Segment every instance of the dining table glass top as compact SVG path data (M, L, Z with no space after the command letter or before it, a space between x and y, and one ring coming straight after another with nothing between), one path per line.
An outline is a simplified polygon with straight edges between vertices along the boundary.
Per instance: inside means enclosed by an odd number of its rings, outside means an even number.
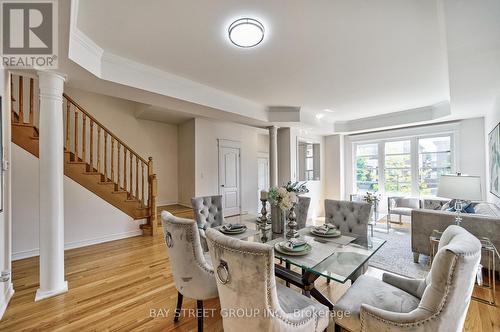
M309 253L301 256L290 256L274 250L275 257L310 272L341 283L344 283L360 270L377 251L384 245L386 241L382 239L374 237L368 237L368 243L354 236L347 236L343 235L335 238L326 238L313 235L310 230L313 226L307 226L299 231L300 236L305 239L312 249ZM245 233L232 236L239 239L263 243L270 245L274 247L276 243L286 240L283 234L273 234L270 225L262 225L256 221L256 217L247 215L231 218L227 218L226 223L243 223L248 227Z

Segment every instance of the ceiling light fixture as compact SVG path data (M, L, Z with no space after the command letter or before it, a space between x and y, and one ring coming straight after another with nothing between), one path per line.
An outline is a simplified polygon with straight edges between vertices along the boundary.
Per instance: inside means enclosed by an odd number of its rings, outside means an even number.
M336 111L329 109L325 109L322 111L332 113Z
M323 117L326 115L322 113L318 113L317 115L316 113L316 118L319 120L323 118Z
M228 36L231 42L235 45L239 47L246 48L255 47L263 41L264 37L264 26L258 21L254 19L248 18L242 18L233 22L229 27L228 32Z

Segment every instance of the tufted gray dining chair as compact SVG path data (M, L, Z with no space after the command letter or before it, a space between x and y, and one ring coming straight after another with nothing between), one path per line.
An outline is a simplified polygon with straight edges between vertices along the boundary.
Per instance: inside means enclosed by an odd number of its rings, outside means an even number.
M310 197L302 196L298 196L298 200L295 211L296 211L296 215L297 229L301 229L305 227L307 222L308 209L309 209L311 199Z
M412 279L390 274L384 274L382 280L366 276L360 277L347 291L334 307L336 331L340 331L340 326L353 332L362 331L385 331L389 332L402 331L416 332L435 331L461 331L465 320L475 281L476 274L481 256L481 245L478 239L461 227L453 225L447 228L441 238L437 253L432 263L431 270L425 279ZM342 315L349 312L349 316Z
M371 210L371 204L364 202L356 202L333 200L325 199L325 223L330 223L337 226L343 235L355 236L357 239L357 243L364 245L368 244L368 226Z
M224 222L224 218L222 204L222 195L215 195L213 196L195 197L191 199L192 205L193 210L196 222L198 226L201 239L202 249L203 247L204 252L208 252L208 248L206 242L205 231L206 229L222 225Z
M223 329L228 332L239 331L322 331L326 329L329 323L329 311L327 307L288 288L276 283L274 267L274 256L273 247L267 244L239 240L226 236L214 229L208 229L206 233L211 257L214 264L223 321Z
M166 211L162 211L161 217L165 241L176 288L178 292L178 297L176 310L174 318L174 322L178 321L184 296L197 300L198 324L198 330L203 331L203 300L217 298L218 294L214 273L209 254L204 254L201 245L197 226L194 220L178 218Z

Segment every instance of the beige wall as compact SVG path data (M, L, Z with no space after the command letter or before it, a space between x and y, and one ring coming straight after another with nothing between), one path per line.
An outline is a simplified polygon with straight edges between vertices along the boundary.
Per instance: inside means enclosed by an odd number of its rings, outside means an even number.
M178 199L178 192L177 171L178 163L177 126L169 124L138 119L134 115L137 106L134 102L84 91L77 89L67 88L66 92L78 103L140 155L145 159L152 155L154 162L154 171L157 175L158 181L158 205L162 205L176 203Z
M258 189L257 166L258 144L258 135L266 132L260 129L233 123L213 121L206 119L198 118L196 121L196 133L195 137L196 147L196 162L195 166L196 196L214 195L219 193L218 180L218 154L217 139L225 139L241 142L241 205L243 213L247 212L254 213L257 209L257 195Z
M191 198L195 196L195 119L193 119L178 125L178 202L184 205L191 206Z

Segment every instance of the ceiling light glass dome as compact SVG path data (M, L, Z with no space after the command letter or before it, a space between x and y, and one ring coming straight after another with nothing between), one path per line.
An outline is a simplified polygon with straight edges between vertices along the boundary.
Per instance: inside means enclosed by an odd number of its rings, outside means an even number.
M235 21L229 26L228 33L229 38L231 42L235 45L239 47L245 48L254 47L261 43L264 38L264 26L258 21L254 19L248 18L242 18Z

